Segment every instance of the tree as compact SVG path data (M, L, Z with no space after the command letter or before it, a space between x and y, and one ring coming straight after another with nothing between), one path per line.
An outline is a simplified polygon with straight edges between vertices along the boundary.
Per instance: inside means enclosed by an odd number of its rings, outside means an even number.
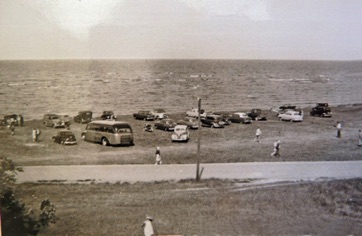
M0 195L1 197L0 202L2 230L3 235L29 235L36 236L42 228L49 226L49 224L56 222L57 218L55 214L56 210L55 206L47 199L42 201L40 205L40 213L38 219L31 208L27 210L26 205L17 200L13 191L12 186L16 180L15 175L20 171L24 171L20 168L17 168L13 162L13 161L6 158L0 158L1 163L0 176Z

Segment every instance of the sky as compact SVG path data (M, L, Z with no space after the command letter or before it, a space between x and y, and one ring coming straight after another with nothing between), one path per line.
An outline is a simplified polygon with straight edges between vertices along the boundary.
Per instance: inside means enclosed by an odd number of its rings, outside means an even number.
M192 0L20 0L0 0L0 60L25 59L269 59L292 60L362 60L362 1L357 0Z

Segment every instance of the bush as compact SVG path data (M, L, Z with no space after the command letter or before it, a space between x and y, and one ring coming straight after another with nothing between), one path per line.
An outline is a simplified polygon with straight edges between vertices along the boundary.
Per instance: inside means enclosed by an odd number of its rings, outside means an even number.
M55 214L56 210L55 206L47 199L42 201L40 207L40 213L38 219L36 218L33 210L31 209L27 210L24 204L17 200L11 186L16 180L15 176L17 171L23 171L19 168L16 168L14 163L12 161L5 158L1 158L0 181L0 197L1 195L0 203L2 226L2 234L5 235L18 235L16 236L29 235L36 236L42 228L48 227L50 223L55 223L57 219Z

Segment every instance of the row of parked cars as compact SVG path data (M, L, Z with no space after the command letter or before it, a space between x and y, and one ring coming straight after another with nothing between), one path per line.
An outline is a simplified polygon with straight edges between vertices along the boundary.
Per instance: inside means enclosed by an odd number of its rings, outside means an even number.
M286 105L280 106L280 107L276 109L272 109L272 111L276 112L279 119L280 120L294 122L299 122L303 121L304 114L302 109L298 109L295 105ZM313 107L310 112L310 116L325 117L332 117L332 113L328 103L318 103Z
M143 110L133 114L134 119L149 121L156 120L153 126L157 129L168 131L174 131L171 137L172 142L183 141L187 142L190 138L189 133L189 129L197 129L199 124L197 119L200 115L200 122L203 127L222 128L226 125L233 123L250 124L254 120L264 121L268 119L261 114L261 109L253 109L248 112L236 112L232 113L226 112L206 112L202 110L199 112L197 108L193 108L186 112L186 116L182 119L175 121L171 119L164 109L155 109L151 111ZM68 128L72 121L83 124L88 124L93 120L92 111L81 111L72 119L68 114L45 114L43 118L44 125L48 127L59 128ZM278 119L288 121L303 121L303 110L299 109L293 105L284 105L271 110L277 112ZM76 144L76 139L72 131L59 131L58 134L52 137L54 142L62 144ZM328 103L318 103L310 110L310 116L331 117L332 113ZM104 111L100 118L102 120L115 121L115 116L113 111ZM112 144L110 140L104 138L97 141L104 145L108 145ZM105 130L109 129L109 133L116 133L125 128L121 129L119 128L104 128ZM82 138L86 140L86 135L88 128L86 128L86 131L82 133ZM131 127L126 123L128 133L132 133ZM106 124L97 122L98 126ZM93 127L93 124L88 127Z

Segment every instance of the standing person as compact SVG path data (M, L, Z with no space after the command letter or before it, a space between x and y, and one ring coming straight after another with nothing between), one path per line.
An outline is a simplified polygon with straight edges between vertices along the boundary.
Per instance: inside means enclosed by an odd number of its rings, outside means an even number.
M11 135L14 135L15 133L15 124L12 122L11 121L10 127Z
M256 131L256 134L255 141L258 142L260 141L260 137L262 133L259 127L258 127Z
M32 131L32 136L33 142L37 142L37 131L34 127Z
M276 140L278 141L274 142L274 152L270 155L273 156L280 156L280 140Z
M156 155L156 160L155 165L161 165L162 163L162 161L160 151L160 147L157 147L156 150L155 157Z
M342 126L341 121L340 123L339 120L335 126L337 130L337 137L336 135L337 138L341 138L341 132Z
M146 217L146 219L143 223L142 227L144 227L144 236L153 236L155 235L154 232L152 224L153 219L150 217Z
M358 138L359 138L358 142L358 146L361 147L362 145L362 132L360 129L359 132Z
M21 115L19 115L20 119L20 125L19 123L20 127L22 127L24 126L24 117Z

